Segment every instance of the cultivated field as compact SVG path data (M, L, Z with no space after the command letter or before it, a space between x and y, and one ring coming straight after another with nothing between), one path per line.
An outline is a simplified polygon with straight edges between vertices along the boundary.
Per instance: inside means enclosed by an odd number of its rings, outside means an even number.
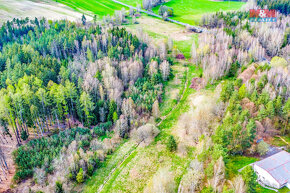
M121 10L123 6L120 5L110 0L59 0L58 2L62 3L72 8L81 12L86 12L88 11L99 16L113 15L111 14L113 14L115 10Z
M0 0L0 23L5 22L3 21L11 20L14 18L23 18L28 17L32 18L37 17L44 17L44 16L48 19L56 20L57 19L66 19L75 21L76 20L81 18L82 14L73 10L70 8L62 4L54 2L55 1L39 1L19 0Z

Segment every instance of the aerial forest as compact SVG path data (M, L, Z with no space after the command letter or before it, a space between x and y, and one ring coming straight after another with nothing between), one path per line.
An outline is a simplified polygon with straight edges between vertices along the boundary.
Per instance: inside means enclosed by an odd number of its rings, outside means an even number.
M57 167L55 157L61 152L71 154L74 162L69 169L69 178L81 183L87 175L91 175L97 165L99 159L112 151L113 147L120 142L120 138L128 138L130 130L139 127L152 118L152 105L160 100L163 90L163 82L170 77L170 60L167 60L167 51L165 45L160 48L149 46L146 35L140 39L128 32L123 28L104 26L93 24L79 24L66 21L48 21L44 19L26 20L14 19L3 24L0 30L0 89L0 117L1 139L4 143L10 138L16 141L19 146L30 137L37 138L13 152L18 169L13 179L17 181L34 176L41 183L46 173L51 173ZM115 138L109 138L106 146L106 140L98 142L98 137L112 135L113 131ZM88 151L103 149L103 156ZM84 149L83 154L79 150L80 146ZM70 144L75 140L78 144ZM155 110L159 108L155 104ZM67 147L71 150L63 150ZM90 129L80 129L85 127Z

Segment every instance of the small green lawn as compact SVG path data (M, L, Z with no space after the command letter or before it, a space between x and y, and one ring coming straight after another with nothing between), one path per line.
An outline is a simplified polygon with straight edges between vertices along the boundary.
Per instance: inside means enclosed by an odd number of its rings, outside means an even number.
M229 179L233 178L237 173L238 175L238 170L248 165L257 161L259 160L257 158L242 156L230 156L227 163L226 164L226 171L229 178Z
M283 187L282 189L279 189L279 192L282 193L289 193L290 191L287 187Z
M258 188L257 186L256 191L258 193L275 193L275 191L268 189L267 189L263 187L258 184ZM280 193L289 193L290 191L287 187L284 187L280 189L277 191Z

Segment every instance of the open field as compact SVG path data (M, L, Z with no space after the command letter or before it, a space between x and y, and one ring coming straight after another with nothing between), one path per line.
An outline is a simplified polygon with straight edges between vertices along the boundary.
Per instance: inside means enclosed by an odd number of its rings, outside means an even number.
M174 45L177 49L177 51L182 53L188 59L190 58L190 54L191 48L193 41L197 41L198 35L195 33L187 31L184 27L176 24L171 23L148 16L143 16L137 19L138 23L139 24L131 25L127 25L125 26L130 32L135 33L140 29L151 37L157 45L161 42L166 42L169 38L173 40L174 44Z
M222 10L224 11L231 10L236 10L240 8L244 3L240 2L222 2L207 0L194 0L196 1L188 0L172 0L164 4L174 9L174 15L173 19L190 24L196 24L200 20L202 15L206 13L210 13ZM62 3L78 11L83 12L90 12L97 15L101 17L104 16L113 14L115 10L119 10L123 8L123 6L116 3L110 0L85 0L87 1L81 0L58 0L58 2ZM142 0L119 0L122 2L135 7L142 4ZM157 13L160 6L153 8L153 12Z
M72 8L81 12L86 12L88 11L99 16L104 16L113 14L115 11L116 10L120 10L124 7L110 0L58 0L58 2L62 3Z
M174 17L173 15L172 19L186 23L194 25L195 24L200 20L203 14L207 13L211 13L222 10L223 11L232 10L236 10L240 8L244 4L243 2L229 1L221 1L201 0L172 0L163 4L165 5L173 8L174 12ZM142 1L140 0L119 0L122 2L133 6L137 6L137 5L142 3ZM152 9L156 13L158 13L159 6L158 6Z
M222 10L223 11L232 10L236 10L240 8L245 3L239 2L227 1L223 2L206 0L172 0L164 4L167 6L172 7L174 11L174 16L171 18L185 23L186 23L194 25L195 24L200 20L203 14L207 13L211 13ZM160 6L158 6L153 9L153 11L157 13Z
M32 18L37 17L41 17L45 16L48 19L56 20L57 19L66 19L75 21L76 20L81 18L82 14L73 10L70 8L62 4L51 1L39 1L19 0L0 0L0 24L5 21L10 20L14 18L23 18L27 17Z

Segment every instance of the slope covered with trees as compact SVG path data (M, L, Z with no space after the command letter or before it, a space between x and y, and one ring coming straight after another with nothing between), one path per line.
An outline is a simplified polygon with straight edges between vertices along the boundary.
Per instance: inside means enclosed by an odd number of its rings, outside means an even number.
M43 176L54 171L50 163L61 153L67 152L62 147L68 148L72 141L81 141L75 148L81 148L85 150L93 146L99 149L97 141L90 143L93 139L103 136L111 135L110 131L114 128L116 138L128 138L130 130L142 125L151 117L152 105L161 99L161 95L163 91L163 82L169 78L170 72L170 64L167 60L167 52L166 47L157 47L149 45L146 37L138 38L122 28L88 24L84 16L82 24L65 21L29 20L30 19L8 21L0 29L0 64L1 68L0 77L0 105L1 135L8 137L14 136L19 146L30 137L42 137L52 132L78 126L91 128L95 125L92 131L79 130L61 133L48 139L40 138L18 149L14 156L17 166L17 173L15 177L18 181L27 177L31 177L38 167L44 170ZM120 140L116 142L109 142L113 148L117 146ZM102 157L111 151L106 148ZM84 182L75 175L72 179ZM85 168L81 169L85 173L89 172ZM78 138L75 133L82 133ZM37 150L41 154L35 154ZM31 161L27 162L28 156Z

